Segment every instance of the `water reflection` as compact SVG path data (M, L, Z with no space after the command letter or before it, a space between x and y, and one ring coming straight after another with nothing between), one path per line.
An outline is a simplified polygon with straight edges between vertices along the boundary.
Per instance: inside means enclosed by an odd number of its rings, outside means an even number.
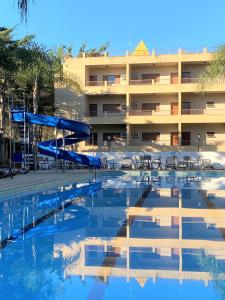
M213 189L213 178L206 177L140 176L126 174L118 178L104 175L99 182L64 187L35 195L5 201L0 204L2 238L9 241L1 251L0 266L1 273L0 286L1 295L12 295L12 299L69 299L67 282L71 281L74 293L78 289L82 294L79 299L111 299L104 291L108 289L113 293L114 286L103 285L113 278L126 278L127 284L123 283L124 290L135 278L141 287L147 290L149 281L153 282L159 291L161 287L161 280L176 280L180 283L179 292L185 294L185 282L202 282L205 286L199 296L209 300L212 295L224 299L225 295L224 279L225 253L224 235L225 231L225 190ZM102 290L100 295L94 287L100 281ZM26 232L22 231L28 224L35 225ZM214 287L213 292L207 294L213 282ZM91 285L83 285L92 278ZM206 181L209 189L203 189ZM177 297L173 295L173 299L180 299L180 293ZM39 219L43 220L36 224Z

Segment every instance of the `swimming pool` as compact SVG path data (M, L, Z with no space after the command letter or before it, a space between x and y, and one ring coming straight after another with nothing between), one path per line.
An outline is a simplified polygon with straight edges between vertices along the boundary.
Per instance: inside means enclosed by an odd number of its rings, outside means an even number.
M0 291L1 299L80 299L96 300L107 299L171 299L225 299L225 181L224 172L162 172L158 171L148 172L120 172L100 172L96 180L66 185L44 191L0 199Z

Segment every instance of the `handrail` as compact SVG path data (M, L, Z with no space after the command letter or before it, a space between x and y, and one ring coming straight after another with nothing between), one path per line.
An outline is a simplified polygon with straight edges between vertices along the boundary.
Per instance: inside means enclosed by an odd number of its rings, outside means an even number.
M136 110L134 109L132 110L133 109L129 110L129 115L132 116L140 115L151 116L165 116L172 115L176 115L179 113L175 113L177 114L171 112L171 110L158 110L160 111L152 110Z
M87 117L108 117L113 116L111 117L121 116L125 116L126 112L125 111L111 112L106 111L102 113L97 112L96 115L91 115L91 113L87 113L86 116Z
M181 81L181 83L186 83L184 84L189 83L199 83L200 82L199 78L183 78L182 76Z
M224 115L225 113L225 109L211 108L207 108L195 109L189 108L191 109L182 109L181 112L182 115Z
M126 80L112 81L104 81L98 80L100 81L86 81L86 86L111 86L122 85L126 84Z

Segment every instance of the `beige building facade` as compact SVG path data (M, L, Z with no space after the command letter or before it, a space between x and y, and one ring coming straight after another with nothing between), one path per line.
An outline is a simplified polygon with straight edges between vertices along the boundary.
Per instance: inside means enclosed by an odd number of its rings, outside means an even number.
M109 151L134 151L198 151L225 151L225 82L219 82L206 88L206 92L202 93L199 81L199 76L213 58L213 54L208 52L206 47L197 53L190 53L179 49L173 54L157 54L155 50L149 51L142 41L133 53L127 53L123 56L111 56L89 57L88 56L68 58L64 65L65 70L76 77L83 91L79 96L67 89L55 88L55 103L59 108L57 112L59 115L84 121L90 124L93 132L90 141L82 142L78 147L78 151Z

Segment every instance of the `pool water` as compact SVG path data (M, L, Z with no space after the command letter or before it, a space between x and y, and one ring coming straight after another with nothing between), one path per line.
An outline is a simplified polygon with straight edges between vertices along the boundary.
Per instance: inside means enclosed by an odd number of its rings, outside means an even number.
M76 183L26 195L21 195L0 199L0 299L32 299L36 300L63 299L95 300L127 299L131 300L142 299L205 299L225 299L225 174L221 172L120 172L100 172L96 178L88 182Z

